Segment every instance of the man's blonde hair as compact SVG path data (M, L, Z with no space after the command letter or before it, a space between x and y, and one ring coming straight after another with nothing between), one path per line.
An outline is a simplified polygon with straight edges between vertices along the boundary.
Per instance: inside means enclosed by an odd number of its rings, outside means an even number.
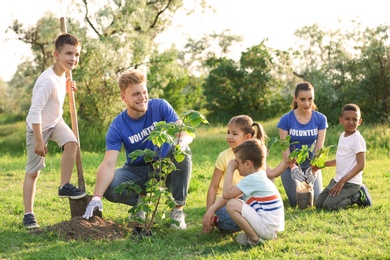
M121 91L124 91L128 86L137 84L146 83L146 76L144 72L138 69L129 69L120 75L118 82L119 87Z

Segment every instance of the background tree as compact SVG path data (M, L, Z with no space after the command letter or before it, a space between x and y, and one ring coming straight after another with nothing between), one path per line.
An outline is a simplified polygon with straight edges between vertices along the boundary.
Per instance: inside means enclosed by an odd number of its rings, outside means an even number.
M97 130L106 128L111 119L123 109L117 85L117 75L129 68L142 68L151 56L158 46L154 42L155 37L170 25L173 14L182 6L182 0L140 1L105 1L104 5L85 0L79 1L74 0L72 5L74 17L80 14L85 20L67 19L68 32L77 36L82 43L82 51L79 66L73 72L73 78L77 81L78 88L76 101L78 107L79 123L83 126L95 127ZM52 53L54 40L60 32L59 18L52 15L45 15L35 28L24 29L20 23L10 28L17 34L19 39L31 45L34 52L34 61L32 65L34 69L28 88L19 84L20 80L13 82L12 89L22 88L27 93L31 93L31 89L37 77L42 71L53 63ZM19 71L20 79L25 77L26 71Z
M360 106L367 121L388 122L389 116L388 105L389 101L388 86L389 72L389 48L388 44L389 26L379 26L375 29L368 29L363 30L357 22L352 21L353 29L349 31L335 30L323 30L317 24L295 31L300 46L294 53L295 70L302 79L311 82L316 90L316 103L320 111L327 115L329 122L337 124L340 113L340 108L347 103L355 103Z
M282 83L280 77L275 80L272 77L272 71L276 69L273 62L272 49L268 48L264 41L260 44L247 49L241 56L239 62L235 62L231 59L223 58L218 59L212 58L208 60L206 64L211 68L210 72L205 81L204 88L204 92L207 102L206 107L211 113L210 117L217 117L225 121L231 117L238 114L247 114L256 119L264 120L275 116L275 113L280 114L282 110L281 104L286 104L286 98L282 96ZM281 69L281 65L277 68Z
M7 86L8 86L6 82L1 78L0 79L0 114L5 112L6 104Z
M68 31L78 37L82 43L82 52L79 66L73 72L73 78L77 81L78 89L76 96L80 127L104 131L113 117L124 109L117 85L118 74L129 68L141 68L147 72L150 96L167 99L180 112L190 109L195 109L219 122L224 122L237 113L248 114L259 121L279 116L291 109L291 100L296 83L303 80L311 81L316 90L316 102L320 111L326 114L330 123L337 124L341 107L346 103L357 103L362 109L365 121L380 122L389 122L389 26L362 29L357 22L352 22L353 27L349 30L326 30L316 24L296 30L297 44L286 51L275 50L266 46L267 39L241 53L239 61L231 59L233 47L239 44L242 38L225 30L206 35L199 39L189 39L183 50L177 50L174 44L169 50L161 51L155 41L156 36L170 26L173 14L183 5L181 0L139 1L108 1L100 2L84 0L74 0L71 6L73 18L67 20ZM31 45L34 58L20 64L7 89L7 98L4 110L26 116L30 104L31 92L34 83L43 70L53 64L53 42L60 32L59 19L48 12L36 25L26 29L16 19L7 32L13 32L16 38ZM197 0L195 4L204 6L205 0ZM80 15L83 19L74 19Z
M343 89L345 97L359 104L365 121L370 122L375 122L386 123L390 122L390 48L388 44L390 28L389 26L379 26L374 29L367 28L361 35L360 45L358 49L360 50L361 54L360 58L352 59L349 64L348 72L351 77L351 83L348 88Z

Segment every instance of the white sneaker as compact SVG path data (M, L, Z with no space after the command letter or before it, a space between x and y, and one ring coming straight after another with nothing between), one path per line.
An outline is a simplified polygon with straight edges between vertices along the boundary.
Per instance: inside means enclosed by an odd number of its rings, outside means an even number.
M247 235L245 233L242 233L238 234L236 239L239 244L243 246L253 246L259 244L263 244L265 241L261 238L259 236L259 240L255 243L251 242Z
M130 215L129 218L130 221L140 219L143 221L144 221L146 217L146 213L145 212L141 210L142 211L138 211L135 215Z
M185 217L185 213L181 210L179 210L175 208L175 209L172 210L170 214L170 218L176 222L171 224L171 227L177 229L186 229Z

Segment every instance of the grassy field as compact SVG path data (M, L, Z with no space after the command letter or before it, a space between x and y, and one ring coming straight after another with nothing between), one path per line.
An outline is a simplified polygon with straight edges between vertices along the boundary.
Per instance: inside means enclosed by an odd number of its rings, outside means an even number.
M191 146L193 153L193 170L186 211L187 231L160 228L150 239L140 240L129 237L113 241L79 240L67 240L55 234L31 234L22 227L23 210L22 191L25 163L24 122L11 123L0 120L0 202L0 259L195 259L390 259L390 253L390 166L390 134L389 125L361 126L360 131L366 139L368 148L364 180L370 191L374 203L373 207L367 208L354 207L346 210L331 212L311 208L304 210L287 206L287 200L279 177L275 182L284 199L286 216L285 231L279 234L277 239L252 248L241 248L235 241L236 234L224 235L216 231L204 236L201 231L201 220L204 213L207 189L218 153L227 147L225 140L225 126L215 125L199 128L197 132L197 137ZM61 157L55 145L51 143L45 166L38 181L35 210L39 223L43 228L70 219L69 201L58 199L57 190L59 182L59 162ZM104 155L104 133L81 133L82 157L87 193L92 194L96 170ZM127 206L105 201L103 217L126 227L128 220ZM341 130L339 125L329 127L326 144L336 144ZM269 136L277 136L276 119L263 124ZM272 152L267 161L270 166L275 166L281 158L280 153ZM322 172L325 186L333 176L334 169L326 169ZM77 174L74 174L72 182L77 183ZM123 153L118 167L124 160Z

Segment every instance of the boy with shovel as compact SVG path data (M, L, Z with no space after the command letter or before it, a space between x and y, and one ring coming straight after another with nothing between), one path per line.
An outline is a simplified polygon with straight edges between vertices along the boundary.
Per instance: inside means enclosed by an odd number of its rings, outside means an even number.
M72 131L62 118L63 109L62 109L66 93L76 88L76 83L68 78L66 78L66 72L75 68L79 61L81 46L77 38L69 34L62 34L56 38L54 56L56 60L53 66L47 69L40 75L35 84L33 89L32 102L26 121L26 141L27 157L26 172L23 187L24 213L23 224L26 229L32 229L40 227L37 223L33 209L37 181L41 169L45 167L45 156L48 152L47 147L48 140L54 141L62 148L63 152L61 163L61 172L60 185L58 189L58 194L60 198L80 199L86 196L85 192L69 183L75 161L78 146L77 139Z

